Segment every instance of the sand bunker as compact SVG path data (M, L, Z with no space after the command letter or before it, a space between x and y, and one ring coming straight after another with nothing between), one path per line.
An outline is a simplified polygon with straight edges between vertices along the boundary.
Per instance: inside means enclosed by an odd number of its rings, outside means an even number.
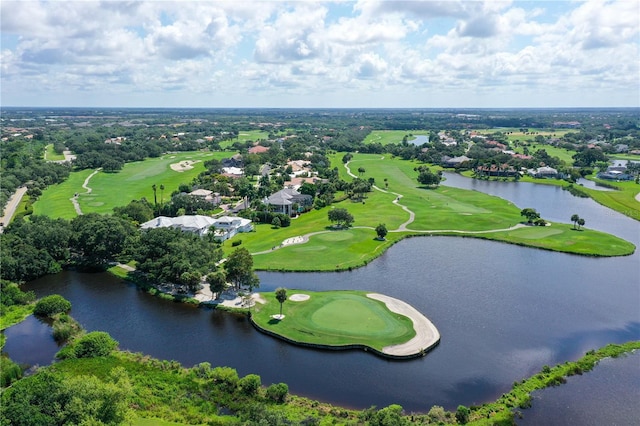
M305 294L294 294L289 297L290 302L291 301L298 302L305 301L310 299L310 296Z
M184 171L193 169L193 164L194 164L200 161L185 160L178 163L174 163L170 165L171 169L177 172L182 172Z

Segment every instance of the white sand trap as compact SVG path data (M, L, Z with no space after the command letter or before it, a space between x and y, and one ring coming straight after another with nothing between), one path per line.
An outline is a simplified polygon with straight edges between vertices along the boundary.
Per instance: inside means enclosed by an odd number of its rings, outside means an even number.
M178 163L174 163L170 165L171 169L177 172L184 172L184 171L193 169L193 164L197 163L199 161L185 160L187 161L182 161Z
M281 320L285 318L285 315L275 314L276 315L271 315L271 318L278 320Z
M306 301L310 299L310 296L305 294L294 294L289 297L290 302L291 301L298 302Z
M296 244L300 244L304 242L304 238L301 236L296 236L287 239L282 242L282 246L284 246Z

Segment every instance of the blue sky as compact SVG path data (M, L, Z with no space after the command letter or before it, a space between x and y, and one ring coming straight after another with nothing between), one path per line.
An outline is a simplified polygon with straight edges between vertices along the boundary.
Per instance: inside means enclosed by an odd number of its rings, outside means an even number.
M1 105L9 106L218 107L380 107L405 108L472 107L573 107L640 106L640 4L637 0L541 1L338 1L334 2L288 1L18 1L4 0L0 3L1 29Z

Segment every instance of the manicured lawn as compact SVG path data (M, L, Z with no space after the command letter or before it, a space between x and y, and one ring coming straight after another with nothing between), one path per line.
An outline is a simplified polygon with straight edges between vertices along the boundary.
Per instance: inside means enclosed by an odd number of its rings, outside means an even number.
M309 295L311 299L304 301L295 301L287 300L283 305L284 320L277 320L271 317L280 313L280 305L273 293L261 293L268 302L264 305L257 304L253 311L252 320L264 329L295 341L326 346L362 345L380 350L386 346L405 343L416 335L410 318L389 311L384 303L367 297L364 291L344 291L316 292L287 290L288 296L298 293Z
M573 165L574 160L573 160L572 156L576 154L576 151L568 150L549 145L533 144L534 145L528 144L529 155L533 155L536 151L541 150L545 150L549 156L553 157L557 157L568 165ZM514 151L521 154L524 152L524 148L521 144L521 146L515 148Z
M84 181L94 170L83 170L76 172L72 172L67 180L59 184L53 185L47 188L33 205L34 214L39 215L46 215L55 218L61 218L70 219L77 216L72 203L70 200L76 192L86 192L82 187Z
M640 191L640 185L635 183L634 181L616 182L598 179L590 179L594 181L618 188L618 191L601 191L584 187L579 188L588 194L592 198L599 203L604 205L617 211L636 220L640 220L640 202L635 198Z
M422 135L429 136L429 130L374 130L365 138L364 143L366 144L379 143L383 145L391 144L395 144L402 143L403 137L406 135ZM416 138L413 136L409 136L408 142Z
M551 223L551 226L540 227L536 226L529 226L513 230L477 235L482 238L492 239L557 251L596 256L615 256L632 254L635 249L634 245L615 236L598 231L587 229L574 230L572 225L556 223Z
M634 251L634 246L616 237L590 230L570 231L571 224L552 224L551 228L528 228L511 231L491 231L511 228L522 221L519 208L510 202L484 193L442 186L436 189L428 189L419 186L414 169L419 163L371 154L355 154L349 166L355 173L359 167L365 168L364 179L372 177L381 189L385 188L384 178L389 185L385 192L376 190L368 193L364 203L347 200L332 204L333 208L346 208L354 217L354 227L347 230L331 230L327 216L328 208L310 211L293 220L290 227L277 229L268 224L258 224L253 232L235 237L254 255L254 268L261 270L341 270L362 266L381 254L392 244L409 235L449 235L472 236L573 253L607 256L629 254ZM278 248L285 239L312 233L308 242ZM343 153L331 155L332 163L337 165L342 179L352 180L341 162ZM409 213L393 202L397 197L394 192L403 195L398 202L415 212L415 220L407 225L407 231L398 228L410 219ZM384 223L389 231L385 241L378 241L373 229L380 223ZM227 255L234 249L229 242L225 242L223 249Z
M229 152L183 152L166 154L161 157L148 159L144 161L125 164L122 170L116 173L108 173L100 172L91 178L88 185L93 190L89 194L82 186L85 179L94 171L86 170L72 173L68 180L61 184L45 190L39 201L34 204L34 214L44 214L54 217L74 218L76 214L72 204L69 200L75 193L79 194L78 201L83 213L95 212L100 213L110 213L114 207L126 205L132 200L144 197L153 203L154 198L152 185L156 184L158 202L167 201L181 183L189 184L195 176L204 170L204 161L211 159L220 159L229 157L233 154ZM178 172L171 169L170 165L184 161L197 161L193 165L193 169ZM161 184L165 186L164 191L159 190Z
M57 161L64 160L65 158L63 154L59 154L54 151L54 144L50 144L45 147L45 152L44 156L45 160L50 161Z
M509 141L519 140L520 141L535 140L535 137L539 135L547 137L555 137L559 138L570 132L576 130L566 129L552 129L528 128L529 132L526 134L521 132L519 128L495 128L491 129L484 129L476 130L477 133L484 134L488 134L500 132L505 133L509 133L507 137ZM530 133L535 132L535 135Z
M243 131L239 131L237 139L230 140L226 140L220 143L220 147L224 149L232 145L236 142L242 142L251 141L255 142L262 139L268 139L269 133L265 131L255 130L247 130Z

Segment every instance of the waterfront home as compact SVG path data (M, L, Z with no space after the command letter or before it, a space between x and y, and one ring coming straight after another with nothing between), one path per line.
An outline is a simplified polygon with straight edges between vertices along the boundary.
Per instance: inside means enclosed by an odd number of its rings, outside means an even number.
M199 215L182 215L184 216L170 217L160 216L140 225L141 229L152 229L170 227L179 229L185 232L197 233L200 237L214 231L215 240L224 241L240 233L253 231L253 226L251 220L238 217L223 216L217 219L209 216Z

